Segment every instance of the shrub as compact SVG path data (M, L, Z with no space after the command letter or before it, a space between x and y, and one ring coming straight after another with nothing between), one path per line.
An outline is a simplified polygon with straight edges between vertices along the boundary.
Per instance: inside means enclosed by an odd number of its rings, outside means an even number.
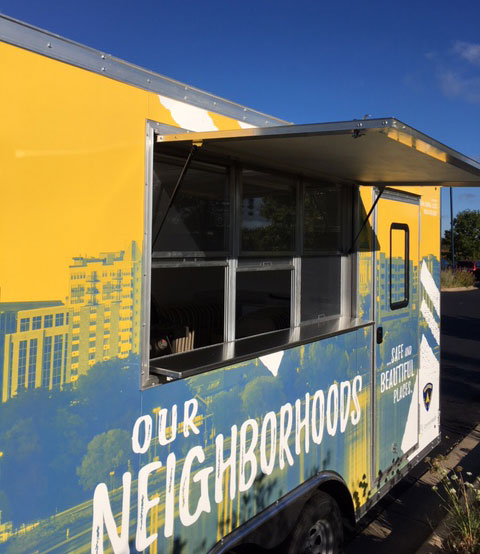
M442 270L440 275L441 279L441 287L444 288L467 287L474 286L475 278L472 272L461 270L457 270L445 269L447 270Z
M467 480L463 478L462 468L458 465L450 474L442 465L443 457L438 457L430 463L432 470L440 477L439 486L434 486L433 490L440 496L448 513L448 534L442 542L442 551L449 554L478 554L480 550L480 476L473 480L471 472L466 472Z

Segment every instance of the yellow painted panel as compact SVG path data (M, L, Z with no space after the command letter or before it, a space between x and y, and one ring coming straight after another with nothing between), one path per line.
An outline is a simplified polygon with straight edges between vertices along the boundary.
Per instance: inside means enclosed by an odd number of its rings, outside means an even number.
M421 229L420 258L426 258L430 255L434 255L439 261L440 257L440 187L424 187L422 191L423 193L420 203Z
M240 129L241 127L238 121L228 117L218 114L212 112L208 112L208 114L219 131L220 130L225 130Z
M420 196L420 216L421 220L420 227L421 238L420 245L420 258L428 257L429 255L433 255L440 260L440 186L412 186L410 187L404 186L402 187L394 187L395 189Z
M410 238L409 245L410 260L413 262L414 266L418 264L419 255L418 250L418 240L415 239L418 235L418 209L417 205L381 198L378 204L377 238L379 251L383 253L387 259L390 258L390 222L405 223L409 226ZM401 249L401 239L395 243Z
M172 116L170 110L166 109L160 102L158 95L154 93L148 92L148 119L161 123L173 126L178 127L178 125Z
M143 226L143 211L145 122L147 111L147 92L6 44L0 43L0 63L4 77L0 93L0 164L1 178L0 233L1 301L65 299L68 282L68 269L73 256L81 254L95 255L102 251L115 251L125 248L134 239L141 245Z

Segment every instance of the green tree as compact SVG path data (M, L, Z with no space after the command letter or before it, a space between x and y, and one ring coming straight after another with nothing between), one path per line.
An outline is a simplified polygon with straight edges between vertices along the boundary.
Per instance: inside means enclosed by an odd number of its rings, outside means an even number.
M239 399L238 398L238 390L232 389L234 390L224 390L219 392L212 397L212 414L216 431L218 432L227 433L232 425L237 424L242 421L242 418Z
M242 228L242 249L248 251L287 251L295 249L295 193L293 188L290 188L285 191L275 194L253 197L254 200L261 201L261 205L253 210L257 218L257 226L253 228L245 227Z
M109 476L115 472L117 479L127 466L130 450L130 436L127 431L119 429L113 429L107 432L97 435L92 439L88 445L86 453L82 460L81 464L77 469L77 474L79 477L79 482L85 490L92 490L99 482L104 482L108 483Z
M463 210L457 214L453 221L455 257L458 261L460 259L471 260L476 260L480 259L480 210ZM451 231L446 229L442 242L442 250L446 251L451 249Z
M286 400L281 384L278 379L272 376L259 376L246 384L240 396L244 415L245 418L260 417L271 410L277 411Z

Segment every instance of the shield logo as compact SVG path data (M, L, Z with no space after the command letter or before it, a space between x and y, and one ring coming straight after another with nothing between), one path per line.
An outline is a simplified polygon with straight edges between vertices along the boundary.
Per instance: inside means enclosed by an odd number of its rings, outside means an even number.
M430 406L433 388L433 384L432 383L428 383L424 386L423 391L423 398L425 407L428 412Z

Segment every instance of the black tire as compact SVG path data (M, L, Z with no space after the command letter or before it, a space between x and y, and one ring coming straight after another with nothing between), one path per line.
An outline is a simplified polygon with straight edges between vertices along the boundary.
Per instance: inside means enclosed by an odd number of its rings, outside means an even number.
M337 503L332 497L321 491L313 495L311 499L307 502L292 533L290 540L288 544L287 554L341 554L343 545L343 526L341 513Z

